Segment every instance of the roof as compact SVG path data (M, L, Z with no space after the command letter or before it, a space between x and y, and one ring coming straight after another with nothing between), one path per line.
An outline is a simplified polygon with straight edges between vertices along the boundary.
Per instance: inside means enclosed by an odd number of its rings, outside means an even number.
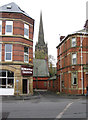
M18 5L13 2L10 3L5 5L4 5L0 7L0 12L6 12L17 13L21 13L29 17L30 17L26 12L21 9Z
M63 38L59 45L55 48L57 48L69 37L73 35L88 35L88 30L84 29L77 31L73 33L69 34Z
M34 64L33 71L33 76L36 77L36 76L41 77L49 77L49 73L48 68L47 61L43 59L33 59L33 66Z

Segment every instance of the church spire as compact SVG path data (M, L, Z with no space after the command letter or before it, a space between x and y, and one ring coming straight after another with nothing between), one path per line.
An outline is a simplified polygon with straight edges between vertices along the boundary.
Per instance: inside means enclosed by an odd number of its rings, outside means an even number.
M45 45L44 38L43 23L42 20L42 11L40 14L40 20L39 29L38 40L38 44L42 45L40 46Z

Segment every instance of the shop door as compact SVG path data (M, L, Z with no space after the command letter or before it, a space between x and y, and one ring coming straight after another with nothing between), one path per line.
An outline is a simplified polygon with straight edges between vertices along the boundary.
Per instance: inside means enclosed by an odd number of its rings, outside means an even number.
M27 94L27 79L23 79L23 94Z

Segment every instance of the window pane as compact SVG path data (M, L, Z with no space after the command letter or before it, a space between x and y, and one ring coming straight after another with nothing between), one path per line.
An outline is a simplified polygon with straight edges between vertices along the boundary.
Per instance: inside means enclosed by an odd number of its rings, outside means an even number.
M14 73L10 71L7 72L7 77L14 77Z
M24 25L24 37L27 37L28 39L29 35L29 25L25 24Z
M1 60L1 51L0 53L0 62Z
M73 59L73 64L76 64L76 59Z
M28 55L25 55L24 57L24 61L27 62L28 62Z
M72 47L75 47L76 45L76 38L72 38Z
M77 77L76 73L73 73L73 84L77 84Z
M12 52L12 45L8 44L4 45L6 46L6 50L4 51L8 52Z
M24 28L24 35L28 36L29 32L30 31L26 28Z
M6 88L6 79L4 78L2 78L2 88Z
M13 21L6 21L6 34L8 35L12 35L13 23Z
M2 85L2 79L0 77L0 89Z
M28 47L24 47L24 53L28 53Z
M76 84L76 78L74 78L74 84Z
M6 60L11 60L11 53L6 53Z
M8 79L7 87L9 88L13 88L13 81L15 80L11 79Z
M72 64L76 64L76 54L72 54Z
M2 32L2 25L0 25L0 32Z
M12 25L6 25L6 32L12 32Z

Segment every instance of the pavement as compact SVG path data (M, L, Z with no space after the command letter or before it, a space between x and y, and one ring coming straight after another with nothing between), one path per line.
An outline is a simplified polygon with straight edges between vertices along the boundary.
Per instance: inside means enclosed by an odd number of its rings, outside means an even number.
M20 95L16 96L18 95L8 96L0 96L0 99L1 97L2 101L11 100L26 100L39 99L44 96L46 97L50 96L49 97L51 96L51 98L53 94L55 97L62 98L75 99L84 98L88 98L88 96L82 95L71 95L63 94L59 94L55 92L48 91L44 90L35 90L33 95Z

